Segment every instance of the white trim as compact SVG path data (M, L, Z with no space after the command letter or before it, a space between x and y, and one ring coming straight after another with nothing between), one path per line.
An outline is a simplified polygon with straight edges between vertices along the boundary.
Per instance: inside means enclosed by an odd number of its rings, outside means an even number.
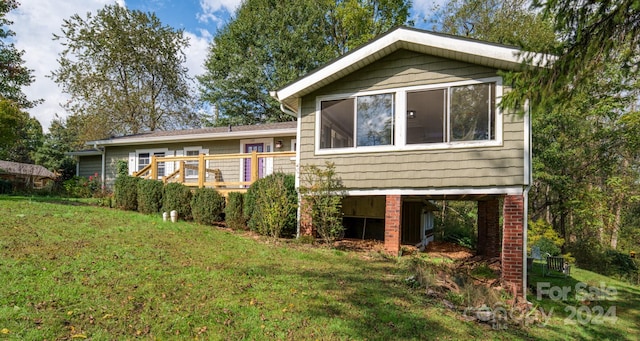
M510 47L487 43L480 41L422 31L400 27L355 50L332 63L326 65L320 69L277 91L273 94L281 103L292 97L297 97L317 87L337 79L402 48L417 48L431 54L443 57L492 66L497 68L514 69L520 68L524 59L522 50ZM539 54L532 54L532 65L546 65L553 58L547 55Z
M314 149L315 155L332 155L366 153L410 151L421 150L432 150L493 147L499 147L503 145L503 113L500 107L503 91L502 77L490 77L478 79L434 84L386 89L375 91L367 91L352 93L335 94L316 97L315 126L315 144ZM406 144L406 102L407 92L421 91L433 89L448 89L455 87L495 82L495 138L491 140L463 141L452 141L442 143ZM336 148L320 148L321 138L321 102L327 101L353 98L355 103L356 97L390 93L394 95L394 121L397 125L395 129L394 144L388 145L358 147L355 134L356 127L354 123L354 147ZM447 120L451 119L449 110L450 100L447 100ZM357 115L354 108L354 121ZM446 129L447 136L450 129ZM298 122L302 121L299 116ZM447 122L447 127L451 126ZM450 91L447 92L450 97Z
M243 138L278 137L279 136L290 136L296 133L296 128L289 128L285 129L260 130L218 133L192 134L186 133L183 135L146 137L142 136L141 137L119 138L115 140L100 140L87 142L87 144L103 146L106 145L137 145L152 144L160 142L162 143L185 142L209 141L224 140L231 140Z
M524 115L524 185L531 185L533 181L532 178L532 142L531 125L530 104L528 98L525 102Z
M349 196L387 195L422 195L427 196L431 195L435 196L458 195L523 195L523 190L522 186L510 186L508 187L498 187L476 188L399 188L379 189L347 190L345 195Z
M209 153L208 149L203 149L202 146L186 146L182 148L183 154L183 156L188 156L188 151L197 151L198 155L203 154L207 155ZM198 177L197 170L195 175L187 175L188 171L185 171L185 178L192 179L197 179ZM207 166L206 166L208 169L208 163L209 161L207 159Z
M149 157L150 157L157 153L165 153L165 157L169 153L169 149L167 148L156 148L152 149L136 149L134 153L135 153L135 160L134 169L136 170L130 170L130 173L139 171L139 155L143 153L149 153ZM157 176L159 180L163 176L167 175L165 174ZM166 174L166 165L165 167L165 172Z

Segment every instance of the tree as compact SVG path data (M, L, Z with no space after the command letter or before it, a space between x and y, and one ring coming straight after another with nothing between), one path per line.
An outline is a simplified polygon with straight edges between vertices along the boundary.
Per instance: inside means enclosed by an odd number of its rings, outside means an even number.
M21 110L15 102L5 99L0 99L0 160L4 160L27 163L32 163L32 154L38 147L42 140L42 129L39 122L34 118L30 117L29 114Z
M83 147L78 138L78 132L71 128L66 126L69 120L65 121L57 116L52 122L49 128L49 132L44 136L44 140L42 144L35 153L34 158L36 163L43 166L48 169L56 171L62 175L63 179L68 179L75 175L75 160L70 156L65 153L80 149Z
M65 48L59 55L59 68L52 72L51 78L62 86L63 91L71 95L71 101L64 106L71 114L80 117L84 127L93 133L86 139L97 139L112 135L135 134L143 131L188 126L197 122L193 113L187 70L183 65L186 58L183 50L188 44L188 39L184 36L183 31L164 26L154 14L128 9L115 5L107 5L94 16L88 12L85 18L76 14L62 24L62 35L54 35L54 40L58 40Z
M13 43L6 43L8 38L15 36L15 32L5 27L11 25L11 21L5 18L6 14L20 5L16 0L4 0L0 2L0 97L16 102L20 108L31 108L40 101L29 101L20 88L30 85L35 80L31 73L33 71L24 66L24 60L21 58L25 51L20 51L16 49Z
M198 77L202 100L211 104L218 111L213 124L220 125L283 121L293 119L280 110L279 103L270 96L268 91L276 89L307 73L333 58L337 57L392 27L406 22L411 2L404 0L379 0L375 1L349 0L340 1L318 0L246 0L235 14L235 18L219 31L211 45L208 57L205 63L206 73Z

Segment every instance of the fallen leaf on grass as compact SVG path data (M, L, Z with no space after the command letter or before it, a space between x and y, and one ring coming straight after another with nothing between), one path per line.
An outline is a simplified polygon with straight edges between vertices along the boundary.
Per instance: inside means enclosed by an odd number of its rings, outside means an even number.
M88 337L84 334L76 334L71 336L72 339L85 339Z
M6 328L4 328L0 330L0 333L3 334L8 334L11 332Z

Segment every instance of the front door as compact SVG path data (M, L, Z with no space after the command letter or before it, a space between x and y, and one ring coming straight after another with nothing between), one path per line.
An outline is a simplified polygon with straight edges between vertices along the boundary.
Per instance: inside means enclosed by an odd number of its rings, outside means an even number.
M264 143L256 143L254 144L246 144L244 152L247 153L251 153L255 151L259 153L264 152ZM251 174L252 166L250 158L244 158L244 181L251 181ZM259 157L258 166L259 178L263 178L263 172L264 166L263 168L264 159Z

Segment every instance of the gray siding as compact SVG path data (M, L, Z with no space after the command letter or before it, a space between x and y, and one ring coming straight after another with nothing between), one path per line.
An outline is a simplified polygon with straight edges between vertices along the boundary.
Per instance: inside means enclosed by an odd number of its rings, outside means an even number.
M382 90L393 88L434 84L492 77L498 76L496 70L408 51L400 50L372 64L303 98L302 107L301 136L301 165L310 164L322 165L327 161L335 163L337 172L343 180L346 187L350 189L389 189L480 188L499 186L515 186L524 184L524 122L522 118L512 114L503 114L503 146L441 149L322 155L315 155L315 140L316 98L319 96L356 93L361 91Z
M79 164L78 163L79 169L79 176L87 178L90 176L95 176L97 173L99 177L101 177L102 167L102 155L92 155L90 156L80 156L78 160Z

